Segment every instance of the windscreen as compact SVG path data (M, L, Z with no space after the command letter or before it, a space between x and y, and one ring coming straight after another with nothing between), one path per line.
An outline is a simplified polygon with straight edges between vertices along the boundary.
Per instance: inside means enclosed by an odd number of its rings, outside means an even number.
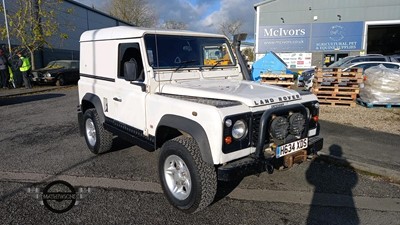
M48 68L53 68L51 69L58 68L69 68L71 67L69 62L61 61L52 61L45 67Z
M191 68L196 67L200 68L207 67L213 68L219 66L221 67L235 65L236 63L229 46L229 44L225 38L212 38L204 37L184 36L162 35L147 34L144 39L145 40L147 55L150 66L161 69L170 68L177 68L189 67Z

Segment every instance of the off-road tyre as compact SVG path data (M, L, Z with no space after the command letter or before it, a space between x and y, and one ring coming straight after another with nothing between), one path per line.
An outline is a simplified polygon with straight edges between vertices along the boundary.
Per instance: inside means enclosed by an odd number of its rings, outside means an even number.
M84 134L87 145L91 152L95 154L100 154L106 152L110 150L112 146L113 137L112 133L104 129L103 125L101 123L96 109L87 109L84 114Z
M216 170L214 166L203 161L200 154L200 150L197 143L194 139L189 137L180 136L168 141L162 146L159 161L159 172L160 182L165 195L169 202L176 208L186 213L192 213L200 211L212 203L215 197L217 189L217 179ZM168 161L171 158L181 159L188 170L190 174L191 186L191 191L185 199L179 199L171 192L171 188L168 186L167 181L169 175L166 175L165 165L170 165Z

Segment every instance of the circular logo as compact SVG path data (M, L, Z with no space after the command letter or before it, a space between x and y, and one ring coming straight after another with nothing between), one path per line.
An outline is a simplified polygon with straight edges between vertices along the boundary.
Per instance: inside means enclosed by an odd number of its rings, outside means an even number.
M335 25L331 27L329 33L330 33L330 37L329 38L333 41L339 41L343 39L344 37L344 27L337 25Z
M68 211L76 204L77 198L76 192L73 186L67 182L60 180L56 180L47 185L43 190L42 195L42 199L44 206L54 213L63 213Z

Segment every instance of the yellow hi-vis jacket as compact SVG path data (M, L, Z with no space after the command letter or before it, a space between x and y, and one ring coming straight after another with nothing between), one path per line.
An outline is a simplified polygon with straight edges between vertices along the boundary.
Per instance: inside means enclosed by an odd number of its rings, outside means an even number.
M22 66L19 68L21 72L28 71L30 68L31 67L29 59L24 57L20 57L20 58L22 61Z

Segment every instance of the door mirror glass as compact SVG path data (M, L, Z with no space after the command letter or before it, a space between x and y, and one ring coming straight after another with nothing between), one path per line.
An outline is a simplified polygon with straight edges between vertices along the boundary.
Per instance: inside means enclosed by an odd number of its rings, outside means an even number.
M124 76L125 80L129 81L133 81L137 79L138 74L137 73L137 67L138 69L137 63L135 59L131 58L130 60L124 63Z

